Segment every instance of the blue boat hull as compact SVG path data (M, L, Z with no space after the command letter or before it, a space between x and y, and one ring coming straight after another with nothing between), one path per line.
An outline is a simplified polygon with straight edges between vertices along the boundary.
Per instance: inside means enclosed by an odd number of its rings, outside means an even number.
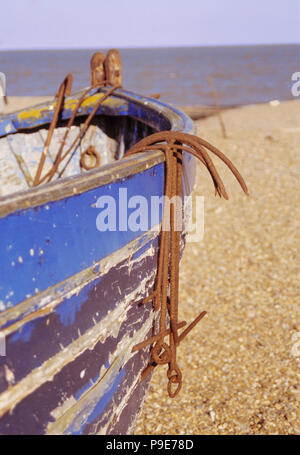
M151 217L151 197L164 194L164 156L159 152L153 152L108 165L81 176L58 180L50 184L0 199L0 333L5 343L5 355L0 356L0 434L125 434L133 432L136 418L140 410L150 379L140 381L140 374L150 361L150 346L132 354L132 347L152 335L158 317L150 303L142 306L141 301L153 290L158 258L159 230ZM127 147L152 131L171 129L193 133L193 125L185 115L159 102L119 90L117 95L100 108L98 115L139 120L141 126L126 133ZM16 114L0 119L0 136L27 128L33 128L51 121L51 112L46 105L40 108L38 118ZM126 206L128 199L139 194L148 204L148 226L134 231L120 226L126 209L127 219L131 209ZM112 196L123 210L116 213L116 231L100 231L97 227L97 218L100 212L97 202L102 196ZM185 194L189 193L193 185L195 168L193 158L184 155ZM70 117L71 109L63 113L64 118ZM80 114L87 114L92 105Z

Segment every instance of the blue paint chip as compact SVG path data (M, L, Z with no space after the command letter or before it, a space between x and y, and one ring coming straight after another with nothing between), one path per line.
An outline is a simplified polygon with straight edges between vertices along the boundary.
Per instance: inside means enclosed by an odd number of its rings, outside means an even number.
M125 374L125 367L119 373L111 385L109 389L105 392L96 405L93 410L79 430L74 431L73 426L74 424L66 430L65 434L79 435L83 434L84 429L88 424L93 422L104 410L108 404L112 399L116 391L118 386Z
M132 259L134 260L141 256L144 253L149 249L154 242L155 241L151 240L144 245L138 250L133 254Z
M13 342L19 341L28 342L35 327L35 321L31 321L24 325L21 329L14 333L14 334L11 339L12 343Z
M56 311L60 318L60 321L66 326L74 324L75 320L76 314L81 308L84 303L87 299L87 297L90 286L85 287L79 295L79 296L72 297L69 299L64 299L58 307Z
M87 383L85 383L83 387L82 387L77 391L75 395L75 399L78 400L84 393L86 391L94 384L98 381L99 377L99 373L95 378L91 380Z

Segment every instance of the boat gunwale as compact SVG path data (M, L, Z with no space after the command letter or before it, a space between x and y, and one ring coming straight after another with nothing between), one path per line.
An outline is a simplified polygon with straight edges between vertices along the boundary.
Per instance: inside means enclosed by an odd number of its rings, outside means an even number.
M158 151L149 151L126 159L118 160L86 173L59 179L55 181L22 191L11 194L0 198L0 219L17 211L24 210L72 196L81 194L85 192L134 175L152 167L165 161L164 153ZM183 112L172 106L157 100L143 96L121 89L117 89L108 99L108 101L114 98L120 98L130 103L138 105L139 107L156 114L169 122L171 131L194 132L194 126L192 120ZM54 104L50 101L34 106L27 109L38 108L41 110ZM10 120L17 112L4 116L1 120ZM71 97L80 96L81 91ZM131 115L127 114L128 117L140 119ZM45 125L50 122L46 119ZM39 122L38 126L43 127ZM97 114L101 116L101 111ZM25 109L19 112L27 111ZM72 109L69 112L71 116ZM17 131L22 130L19 127Z

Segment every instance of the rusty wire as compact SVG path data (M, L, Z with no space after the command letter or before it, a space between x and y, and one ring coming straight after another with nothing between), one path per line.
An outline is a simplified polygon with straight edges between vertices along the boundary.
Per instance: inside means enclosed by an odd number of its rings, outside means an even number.
M177 348L180 343L205 315L203 310L195 320L179 335L177 331L185 325L185 321L178 323L178 314L179 269L181 232L178 228L178 219L182 217L182 153L185 151L195 156L206 166L211 176L217 194L221 197L228 198L224 185L207 151L209 150L220 158L230 169L238 181L244 192L248 194L247 187L242 177L231 161L219 150L201 138L188 134L179 132L163 131L149 136L141 140L125 153L124 158L137 153L159 149L165 154L166 166L164 194L171 202L176 195L175 202L170 204L170 214L164 206L161 235L160 239L157 275L153 293L142 301L145 303L153 301L154 310L160 310L159 333L133 347L133 352L154 344L151 351L151 364L142 372L142 379L146 378L158 364L168 364L167 376L168 380L168 395L173 398L179 393L182 385L182 374L177 362ZM169 344L165 340L165 336L169 336ZM169 319L169 328L166 327Z
M50 145L53 134L58 121L59 115L63 105L64 101L66 95L70 95L73 80L73 76L70 74L65 78L60 86L58 91L56 95L57 101L53 116L44 146L43 150L34 180L33 185L34 187L40 183L40 178L46 158Z
M49 128L47 137L38 167L34 180L33 186L36 186L44 182L49 183L55 174L60 164L73 149L75 150L82 140L87 131L90 124L101 104L118 88L122 88L122 81L121 60L119 52L112 48L107 54L105 60L102 52L97 52L92 56L90 64L91 68L91 86L82 94L77 103L68 122L66 130L54 162L52 168L41 178L42 171L44 166L45 160L48 153L53 133L58 124L59 116L64 104L65 95L70 95L73 76L69 75L65 78L58 91L57 98L58 98L53 117ZM82 104L88 97L92 89L110 87L97 102L81 127L80 131L67 150L63 153L66 142L71 128L74 123L77 114ZM100 160L96 159L96 167Z
M76 106L68 122L66 130L59 149L52 167L42 178L40 178L47 153L49 149L50 143L53 133L58 121L58 114L62 106L62 102L57 104L55 114L53 117L49 130L48 136L41 157L37 173L34 180L34 186L41 184L47 180L47 183L51 181L61 162L70 154L71 150L78 146L82 140L92 120L100 106L119 86L116 85L107 90L101 98L99 99L81 127L79 132L67 150L63 154L64 147L69 133L81 105L89 95L90 91L96 87L90 87L83 93L83 94L78 101ZM105 86L105 82L95 86L100 88Z

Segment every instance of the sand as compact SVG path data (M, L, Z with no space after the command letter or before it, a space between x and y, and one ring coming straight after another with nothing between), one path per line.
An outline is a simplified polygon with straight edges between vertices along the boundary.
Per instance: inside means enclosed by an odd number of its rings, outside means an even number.
M225 111L222 116L229 136L223 140L217 117L212 117L196 122L199 135L221 149L236 165L249 185L250 197L244 195L230 174L218 160L214 159L228 191L230 200L226 201L214 196L212 184L206 170L199 163L195 194L205 196L205 233L203 242L187 244L180 270L180 303L182 319L190 321L202 310L207 310L207 315L180 346L178 353L178 362L183 372L183 388L175 400L168 397L167 390L166 367L162 366L155 371L143 409L136 426L135 434L300 434L300 268L299 257L300 233L300 101L292 101L273 105L256 105Z
M6 114L26 108L32 106L43 103L52 99L53 99L53 96L9 96L11 97L7 97L7 103L4 107L2 114Z
M199 163L195 194L205 196L205 234L202 243L187 243L180 271L180 312L182 319L191 320L202 310L207 310L207 315L180 346L178 353L178 362L183 372L183 388L175 399L169 399L166 389L167 384L165 366L155 370L143 409L136 426L135 434L300 434L300 273L299 256L300 234L300 101L291 101L273 105L258 105L229 110L222 113L228 136L225 140L222 136L218 119L215 115L196 122L199 135L221 149L235 164L243 175L249 187L250 197L244 195L230 173L217 159L213 159L222 176L230 197L228 202L214 196L212 184L206 170ZM45 100L33 98L28 100L10 99L8 109L13 110Z

